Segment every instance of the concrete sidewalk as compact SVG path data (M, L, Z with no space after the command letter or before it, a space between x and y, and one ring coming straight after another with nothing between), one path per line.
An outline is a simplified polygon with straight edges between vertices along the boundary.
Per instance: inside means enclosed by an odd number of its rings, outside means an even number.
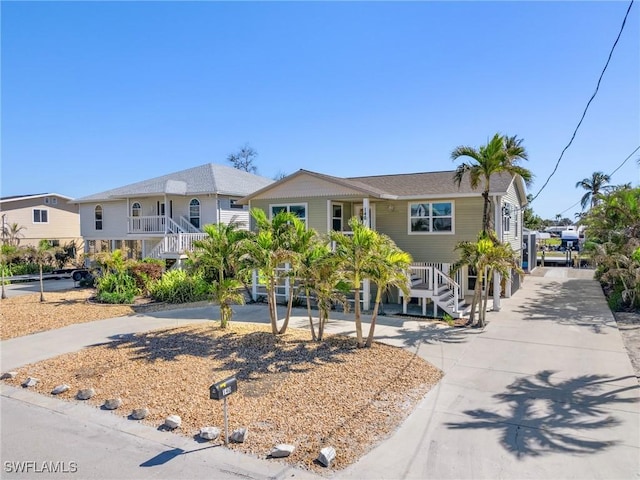
M335 474L336 478L622 478L638 478L640 470L640 438L639 387L615 323L598 284L572 269L552 269L546 277L529 276L517 295L504 301L502 311L489 313L485 330L460 329L404 318L380 317L376 331L378 340L407 348L445 371L445 378L427 395L405 423L395 433L352 466ZM248 478L314 478L312 474L222 449L203 450L192 440L158 431L100 411L2 385L2 460L50 458L65 460L64 452L77 453L102 466L81 476L89 478L230 478L240 474ZM1 342L3 371L130 333L191 322L209 321L218 315L212 307L98 321ZM39 448L28 441L42 429L57 429L63 423L65 439L76 446L65 449L64 441ZM262 305L237 306L234 321L268 322L266 308ZM351 316L334 315L327 332L354 333ZM103 447L114 454L99 462L91 452ZM305 328L308 321L301 311L291 324ZM141 468L155 454L160 460L151 468Z

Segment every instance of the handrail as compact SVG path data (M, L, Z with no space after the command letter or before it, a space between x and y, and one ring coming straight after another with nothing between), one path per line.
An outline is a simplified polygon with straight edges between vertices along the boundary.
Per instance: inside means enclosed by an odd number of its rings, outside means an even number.
M202 233L202 230L196 227L185 217L181 215L179 221L180 219L179 225L183 232L188 233Z

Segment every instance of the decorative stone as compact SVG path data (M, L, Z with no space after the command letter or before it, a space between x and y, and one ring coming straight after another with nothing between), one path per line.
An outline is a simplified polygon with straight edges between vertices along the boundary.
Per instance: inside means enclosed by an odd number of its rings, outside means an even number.
M104 404L104 408L108 410L114 410L121 406L122 402L123 401L119 398L114 398L110 399L107 399Z
M181 425L181 420L180 416L176 415L171 415L167 417L166 418L164 424L167 428L171 429L175 429L180 427Z
M17 376L17 372L15 371L11 371L9 372L3 373L1 377L0 376L0 380L8 379L12 379L16 377Z
M86 389L82 389L77 392L76 398L80 400L87 400L93 397L96 393L94 389L93 388L90 388Z
M243 443L246 439L248 435L248 429L244 427L240 428L233 431L229 438L231 442L239 443Z
M131 414L131 417L136 420L141 420L145 418L149 414L149 410L146 408L137 408L139 409L134 409Z
M60 384L62 385L57 385L51 392L52 395L57 395L65 392L69 390L70 388L70 386L66 384Z
M293 453L295 449L295 445L285 444L277 444L273 449L270 454L270 456L276 458L280 458L287 457Z
M204 439L209 440L214 440L219 437L219 436L221 432L219 428L211 426L207 427L204 427L200 429L199 436Z
M22 387L26 388L35 386L39 381L40 380L34 377L29 377L22 383Z
M326 447L321 450L317 460L321 465L328 468L336 456L336 450L332 447Z

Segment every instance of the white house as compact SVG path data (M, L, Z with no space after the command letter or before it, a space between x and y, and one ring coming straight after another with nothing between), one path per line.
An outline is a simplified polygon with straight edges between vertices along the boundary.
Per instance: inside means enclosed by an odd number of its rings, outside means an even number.
M74 203L79 205L81 234L85 242L85 252L93 253L123 249L129 258L158 258L177 259L184 258L185 251L190 249L193 241L204 237L202 226L209 224L237 222L244 228L249 228L249 216L248 207L236 203L239 199L270 184L273 180L223 165L210 163L76 199Z

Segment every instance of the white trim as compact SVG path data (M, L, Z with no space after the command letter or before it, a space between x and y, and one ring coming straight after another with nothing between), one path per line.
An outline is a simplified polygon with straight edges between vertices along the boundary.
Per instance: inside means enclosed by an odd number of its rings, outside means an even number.
M285 203L269 204L269 210L268 212L270 221L273 217L273 207L285 207L288 213L290 211L290 206L304 206L305 211L305 215L304 219L305 225L308 229L308 224L309 210L307 202L292 202L290 203Z
M455 200L448 198L446 202L445 201L439 202L421 202L411 201L407 202L407 235L455 235ZM411 230L411 205L418 203L451 203L451 231L423 231L415 232ZM424 196L421 198L426 200ZM430 214L430 216L426 218L432 218Z

